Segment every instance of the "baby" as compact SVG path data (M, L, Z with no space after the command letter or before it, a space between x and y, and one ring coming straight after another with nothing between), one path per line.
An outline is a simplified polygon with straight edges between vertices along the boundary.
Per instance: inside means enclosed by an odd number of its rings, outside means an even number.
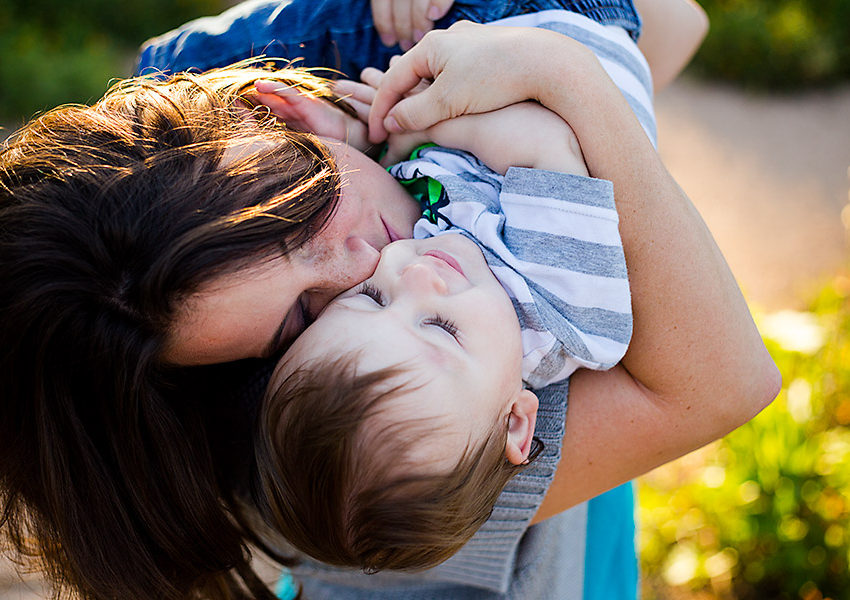
M283 356L267 390L255 443L257 470L255 496L263 518L299 550L324 563L366 569L421 569L436 565L455 553L486 520L506 482L540 451L533 437L538 405L534 390L564 379L579 367L606 369L617 363L625 352L631 333L630 295L611 183L590 178L571 127L541 105L527 102L482 115L467 115L435 125L426 134L444 147L426 144L389 171L419 201L422 217L414 226L414 240L399 240L385 247L372 277L332 301ZM346 173L348 179L380 176L372 171ZM650 103L640 108L652 114Z

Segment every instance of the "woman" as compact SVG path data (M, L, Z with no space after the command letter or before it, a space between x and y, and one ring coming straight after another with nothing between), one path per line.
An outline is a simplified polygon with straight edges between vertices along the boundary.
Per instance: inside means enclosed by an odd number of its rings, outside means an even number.
M2 294L4 407L0 430L5 515L18 542L33 534L56 576L92 597L182 597L194 589L211 595L231 584L224 575L232 566L247 576L242 530L216 499L232 499L235 484L215 466L216 443L203 416L210 408L165 395L178 383L173 364L201 364L266 355L301 328L302 313L314 313L331 295L368 275L376 250L409 215L364 190L359 208L327 205L338 176L323 145L309 138L249 125L232 95L185 84L168 93L127 90L64 122L49 114L4 151L0 249L4 273ZM573 124L593 174L615 181L634 296L635 338L623 367L607 374L579 374L572 381L563 463L536 517L541 519L716 437L754 414L775 394L776 375L732 278L704 227L590 57L573 47L549 46L550 38L515 59L528 62L542 50L562 53L571 70L562 74L583 96L565 100L550 90L539 99ZM487 36L441 44L432 37L420 49L445 67L437 79L451 77L459 59L497 66ZM489 73L512 85L504 101L541 93L509 80L509 73ZM470 90L455 82L458 106L468 102ZM230 82L213 83L212 88L227 90ZM318 191L301 202L304 189Z

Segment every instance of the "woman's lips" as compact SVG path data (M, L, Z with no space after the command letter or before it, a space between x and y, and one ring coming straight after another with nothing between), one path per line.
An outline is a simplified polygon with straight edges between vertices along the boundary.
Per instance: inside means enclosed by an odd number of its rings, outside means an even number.
M458 262L450 255L440 250L430 250L426 252L425 251L424 255L433 257L446 263L453 269L465 277L464 273Z

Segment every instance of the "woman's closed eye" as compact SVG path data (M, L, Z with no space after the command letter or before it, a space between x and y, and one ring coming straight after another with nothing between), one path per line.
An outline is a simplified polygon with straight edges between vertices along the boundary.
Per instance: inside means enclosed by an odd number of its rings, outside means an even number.
M305 306L306 299L303 293L287 312L261 356L266 357L272 357L277 356L285 351L291 343L308 326L308 312Z

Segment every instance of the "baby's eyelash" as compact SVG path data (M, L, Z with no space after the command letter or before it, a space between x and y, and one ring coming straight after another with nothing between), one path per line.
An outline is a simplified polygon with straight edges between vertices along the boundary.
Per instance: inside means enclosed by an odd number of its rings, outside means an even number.
M424 323L438 326L457 339L458 329L454 322L439 315L434 315L434 316L424 321Z
M384 307L385 303L383 294L380 289L373 285L368 283L363 283L357 292L360 294L366 295L379 305Z

